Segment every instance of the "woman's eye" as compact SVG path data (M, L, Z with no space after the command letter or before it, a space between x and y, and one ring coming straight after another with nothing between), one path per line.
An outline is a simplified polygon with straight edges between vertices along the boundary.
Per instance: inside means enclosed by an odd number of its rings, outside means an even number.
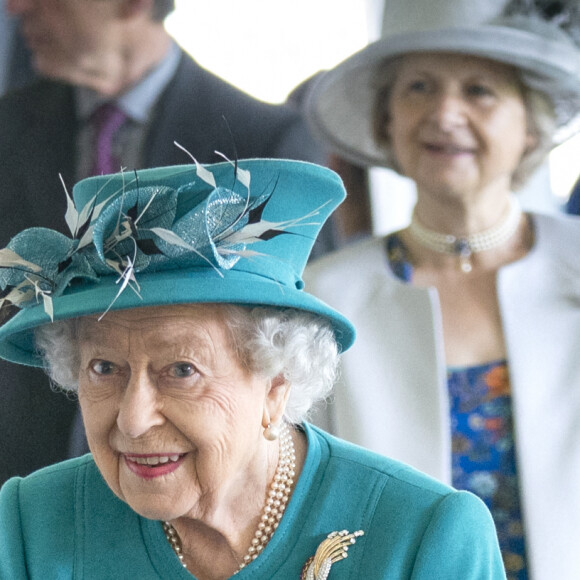
M484 85L472 85L467 88L468 95L477 97L482 96L488 96L493 94L492 90L488 87Z
M196 374L196 369L191 363L181 362L173 364L170 368L170 375L175 378L187 378L192 376Z
M98 375L110 375L114 373L116 368L113 362L102 360L98 360L91 363L91 370Z
M424 93L428 91L428 85L426 81L422 80L414 80L409 83L408 88L410 92L419 93Z

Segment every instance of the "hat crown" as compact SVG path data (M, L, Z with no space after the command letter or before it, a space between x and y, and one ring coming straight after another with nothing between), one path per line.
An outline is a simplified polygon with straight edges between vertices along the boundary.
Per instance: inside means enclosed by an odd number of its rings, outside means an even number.
M580 17L580 8L571 0L567 2L544 2L537 0L439 0L435 2L427 0L389 0L384 7L382 23L382 38L405 34L453 28L467 28L488 25L511 28L527 32L544 39L575 46L575 41L580 44L580 29L576 33L575 28L580 28L580 22L576 25L574 21Z
M323 223L345 196L342 186L328 170L308 164L290 161L253 160L236 163L225 162L207 166L191 165L148 169L137 172L88 178L77 183L73 190L74 205L86 215L86 209L104 204L93 228L93 238L102 262L107 261L105 239L114 235L121 215L135 233L143 235L155 228L154 241L161 253L147 261L146 270L155 271L191 267L207 267L219 270L242 269L273 279L284 285L300 287L302 273L313 244ZM195 251L167 247L167 239L159 239L160 227L168 228ZM301 196L295 186L307 174L318 189Z
M501 16L508 0L402 0L388 0L385 4L383 14L382 37L441 28L473 26L488 22Z

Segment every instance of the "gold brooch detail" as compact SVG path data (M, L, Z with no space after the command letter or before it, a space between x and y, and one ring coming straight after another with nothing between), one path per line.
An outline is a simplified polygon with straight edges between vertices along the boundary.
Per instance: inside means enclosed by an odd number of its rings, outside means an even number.
M332 564L347 558L349 547L356 543L356 539L365 533L361 530L351 533L346 530L339 531L341 532L336 531L329 534L326 539L322 541L318 547L314 556L308 559L303 568L301 575L300 580L325 580L328 578Z

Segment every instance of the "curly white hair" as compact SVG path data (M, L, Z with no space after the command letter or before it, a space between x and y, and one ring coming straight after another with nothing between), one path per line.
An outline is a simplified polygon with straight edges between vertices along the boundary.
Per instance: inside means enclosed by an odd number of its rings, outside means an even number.
M289 422L296 424L307 418L308 413L316 403L322 401L329 395L337 375L339 356L338 348L331 325L322 317L301 310L222 305L227 327L230 332L233 350L239 362L252 372L271 379L282 374L291 386L290 394L284 418ZM77 392L79 371L78 319L68 319L39 327L36 331L36 345L45 362L45 369L52 381L67 391Z

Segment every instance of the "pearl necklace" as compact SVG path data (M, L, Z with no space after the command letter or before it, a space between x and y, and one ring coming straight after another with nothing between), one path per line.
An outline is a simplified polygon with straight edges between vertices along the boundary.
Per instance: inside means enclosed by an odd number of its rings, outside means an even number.
M175 529L167 520L162 523L163 530L165 534L167 539L173 550L179 559L183 567L187 568L182 551L182 547L181 540Z
M521 207L515 198L511 195L509 212L497 225L481 232L464 236L456 236L449 234L444 234L425 228L418 220L414 211L408 230L412 237L422 245L436 252L459 256L461 270L466 273L472 270L470 260L471 254L496 248L502 245L514 235L519 225L522 213Z
M275 473L258 526L250 546L239 567L238 571L244 568L260 554L268 543L277 528L282 517L291 494L294 481L296 463L295 450L290 430L285 423L280 432L280 447L278 464ZM183 555L181 541L174 527L169 522L165 521L161 523L168 541L184 568L187 568Z

